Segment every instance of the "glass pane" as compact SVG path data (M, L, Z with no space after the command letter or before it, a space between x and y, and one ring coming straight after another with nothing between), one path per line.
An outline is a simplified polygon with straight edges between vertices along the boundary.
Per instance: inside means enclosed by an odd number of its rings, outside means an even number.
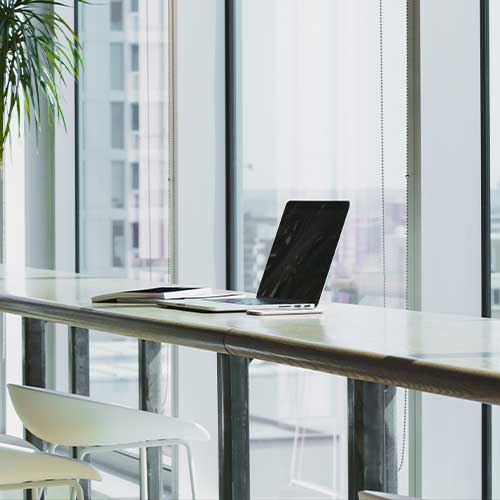
M112 0L110 3L110 22L111 30L118 31L123 30L123 2L120 0Z
M239 287L255 292L259 284L285 203L291 199L346 199L351 201L350 211L323 294L323 300L406 308L406 128L407 124L406 105L406 2L383 0L381 13L379 2L316 0L238 0L237 5L236 147L237 163L237 279ZM255 360L250 366L252 498L341 498L347 494L347 464L346 385L344 379ZM397 425L403 431L404 392L398 400ZM406 487L405 462L401 475L401 491ZM379 53L383 41L384 57ZM397 443L399 457L402 443Z
M170 244L167 240L169 221L168 207L170 190L168 182L169 148L163 138L168 137L168 78L167 44L168 10L161 0L149 1L149 26L143 11L122 10L122 2L113 1L109 12L112 19L119 10L123 19L123 34L112 33L109 28L110 22L100 9L84 6L80 31L84 49L85 76L80 85L80 105L82 120L80 124L80 208L81 226L80 251L82 272L119 275L148 279L168 279ZM150 73L137 73L142 54L148 53L147 38L149 42ZM132 31L127 16L138 16L142 35L138 36ZM133 69L137 80L122 78L123 66ZM102 67L112 67L107 76L102 71ZM112 265L117 258L123 262L121 266ZM149 38L144 35L149 29ZM146 234L151 227L151 235Z
M139 131L139 104L137 103L132 103L131 106L131 130L135 131Z
M111 132L111 148L116 149L123 149L125 145L124 120L124 102L111 102L111 114L110 118Z
M169 242L167 238L169 223L169 146L167 142L159 144L157 137L168 136L168 53L168 8L163 0L148 0L146 13L145 4L132 0L111 0L108 9L104 10L92 4L80 6L81 14L80 36L84 50L84 76L80 83L80 198L80 272L96 275L126 277L162 282L170 280ZM99 332L90 332L91 397L135 407L139 405L138 341ZM127 478L137 461L123 468L123 453L119 461L111 454L100 459L113 462L110 466L118 475L92 486L107 497L118 498L126 491L116 477ZM158 381L165 390L164 412L171 412L171 378L164 372ZM140 60L147 56L150 64L149 72L138 73ZM170 359L170 351L164 347L165 362ZM127 497L138 496L138 491L127 492Z
M137 162L133 162L130 164L131 170L131 189L135 191L139 191L139 163Z
M131 47L131 60L130 64L132 73L133 72L135 72L139 71L139 48L138 44L132 44Z
M125 242L124 225L124 221L120 220L113 220L112 223L112 246L113 250L112 259L112 266L121 268L125 267Z
M124 90L124 62L123 43L111 43L110 48L111 52L110 57L111 85L111 90Z
M111 182L112 192L112 208L124 208L124 202L125 180L124 161L112 161L112 168L111 172L112 176Z

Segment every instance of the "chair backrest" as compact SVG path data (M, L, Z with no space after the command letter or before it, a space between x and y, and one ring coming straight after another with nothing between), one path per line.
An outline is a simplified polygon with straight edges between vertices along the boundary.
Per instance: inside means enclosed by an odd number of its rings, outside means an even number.
M24 426L33 434L48 442L59 445L89 447L130 443L161 439L205 440L209 438L207 431L198 424L184 420L100 402L85 397L32 387L10 384L8 388L14 407Z

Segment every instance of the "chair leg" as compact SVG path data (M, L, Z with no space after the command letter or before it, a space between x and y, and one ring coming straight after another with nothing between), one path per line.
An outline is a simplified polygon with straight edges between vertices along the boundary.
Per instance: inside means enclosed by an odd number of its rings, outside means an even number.
M147 500L148 496L147 485L147 448L140 448L140 500Z
M194 467L194 462L192 456L191 448L189 444L186 442L182 442L181 445L185 447L187 454L187 458L189 470L192 498L194 500L196 500L195 488Z
M83 490L79 482L80 481L75 480L74 485L74 486L71 490L70 500L85 500L85 496L84 495ZM84 458L86 454L85 450L79 449L78 448L77 453L77 459L81 461L83 461Z
M37 500L41 500L42 497L45 493L45 498L47 498L47 488L37 488L34 492L32 498L36 499ZM50 443L47 443L47 448L46 453L50 454L54 453L58 445Z
M83 490L81 486L78 481L75 481L73 486L71 490L72 494L71 496L76 495L76 500L84 500L84 495Z

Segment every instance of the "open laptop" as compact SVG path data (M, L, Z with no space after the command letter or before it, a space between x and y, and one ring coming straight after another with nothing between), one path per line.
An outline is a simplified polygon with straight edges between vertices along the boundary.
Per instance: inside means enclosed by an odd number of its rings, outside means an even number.
M349 201L289 201L286 206L279 225L256 297L238 298L161 300L157 303L162 306L198 311L213 312L242 312L251 309L271 308L314 309L319 302L349 208Z

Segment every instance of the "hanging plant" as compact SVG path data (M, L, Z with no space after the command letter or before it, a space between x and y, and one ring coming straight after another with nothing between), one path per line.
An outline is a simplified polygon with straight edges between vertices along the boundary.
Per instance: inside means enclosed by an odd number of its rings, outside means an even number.
M12 121L15 116L19 126L24 113L28 123L33 122L37 133L41 125L41 109L47 102L50 120L60 119L66 127L58 90L61 84L66 85L65 77L78 78L78 72L81 62L81 48L75 33L64 19L55 12L55 7L66 5L57 1L45 0L0 0L0 88L2 92L0 102L0 167L3 163L4 152L11 128Z

